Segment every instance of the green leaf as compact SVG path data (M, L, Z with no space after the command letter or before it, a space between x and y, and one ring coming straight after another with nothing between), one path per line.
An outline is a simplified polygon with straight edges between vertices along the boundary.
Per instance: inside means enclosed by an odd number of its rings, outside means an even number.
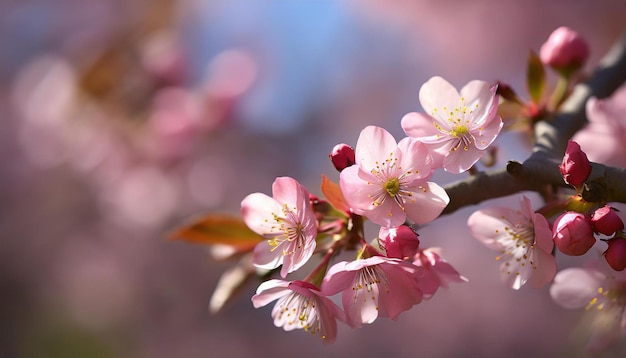
M543 95L544 90L546 81L545 71L544 66L539 57L531 50L529 56L527 72L527 86L529 93L530 98L536 105L540 102Z
M210 214L197 219L173 232L170 236L170 240L181 240L196 244L216 244L227 245L235 247L240 251L250 250L264 238L250 230L242 219L234 216L218 214Z

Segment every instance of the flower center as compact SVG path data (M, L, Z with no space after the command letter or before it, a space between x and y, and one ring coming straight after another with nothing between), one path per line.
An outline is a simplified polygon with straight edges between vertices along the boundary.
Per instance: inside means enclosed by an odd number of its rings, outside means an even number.
M469 131L466 125L458 125L452 130L450 132L451 135L456 138L465 136Z
M390 178L385 182L383 186L385 190L391 197L395 197L397 195L400 190L400 183L398 179L398 178Z

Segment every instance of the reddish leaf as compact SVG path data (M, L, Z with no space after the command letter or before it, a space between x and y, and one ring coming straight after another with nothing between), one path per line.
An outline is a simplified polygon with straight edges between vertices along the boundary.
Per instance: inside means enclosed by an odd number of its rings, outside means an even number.
M170 235L170 240L181 240L197 244L221 244L235 247L240 251L250 250L264 238L248 228L242 219L234 216L215 214L210 214L180 228Z
M336 183L332 182L329 178L322 174L321 190L325 197L332 206L341 211L348 213L350 212L350 208L344 197L339 185Z

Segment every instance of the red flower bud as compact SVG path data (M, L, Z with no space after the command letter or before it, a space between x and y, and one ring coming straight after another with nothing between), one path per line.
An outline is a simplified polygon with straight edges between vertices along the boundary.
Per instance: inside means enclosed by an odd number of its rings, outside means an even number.
M591 166L586 154L582 151L580 146L575 142L569 139L567 148L562 162L559 167L561 173L565 182L577 188L581 187L588 177L591 171Z
M604 252L604 256L607 262L613 269L617 271L623 271L626 267L626 239L622 237L614 237L614 238L607 240L608 246L607 250Z
M340 172L347 167L351 166L355 164L355 153L353 148L346 144L342 144L336 144L329 156L335 168Z
M624 224L621 218L619 217L614 209L607 205L596 210L593 214L591 220L593 227L594 231L606 235L613 235L616 231L620 231L624 229Z
M384 236L384 238L379 239L379 243L385 250L387 257L394 258L399 258L401 259L414 256L417 254L419 247L419 242L418 235L410 227L403 225L399 227L387 229L381 227L380 236Z
M562 26L554 30L545 43L541 46L540 53L540 58L543 63L559 71L565 71L570 73L578 69L584 64L588 57L590 51L587 43L578 33L567 27Z
M566 212L557 218L553 227L553 239L556 246L559 250L565 254L573 256L583 255L595 244L596 240L593 234L593 230L591 220L583 214L575 212Z

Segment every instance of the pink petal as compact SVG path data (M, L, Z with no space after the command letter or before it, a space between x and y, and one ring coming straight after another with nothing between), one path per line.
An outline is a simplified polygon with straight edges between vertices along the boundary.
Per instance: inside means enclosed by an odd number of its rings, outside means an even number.
M274 199L262 193L253 193L244 198L241 204L241 214L243 219L248 227L255 232L261 235L273 232L271 228L272 223L265 221L272 218L272 213L276 214L281 213L282 209L281 205Z
M466 151L461 144L458 150L454 151L450 151L445 157L443 161L443 166L446 171L451 173L458 174L466 171L474 165L486 152L483 150L479 150L473 146L469 146Z
M374 208L372 204L373 202L372 196L376 195L376 192L381 190L381 184L377 178L376 178L356 165L344 169L340 174L340 186L343 194L346 200L355 213L362 215L365 212Z
M391 318L396 319L399 314L409 309L413 306L421 302L423 294L419 287L418 283L415 279L415 272L412 268L418 268L406 262L396 262L383 264L385 273L388 280L386 284L381 286L387 287L387 290L379 290L378 297L378 301L379 315Z
M363 169L368 172L371 170L376 168L377 163L382 163L389 158L390 154L395 154L397 147L397 143L391 134L382 128L374 126L368 126L361 131L355 150L355 155L356 163Z
M532 275L529 280L532 287L537 288L542 287L551 281L555 277L557 268L556 264L556 260L554 256L549 252L544 251L540 249L535 249L535 263L537 268L533 271Z
M251 299L255 308L258 308L264 306L273 301L291 292L287 287L289 286L289 282L287 281L275 279L271 279L262 283L257 289L256 293Z
M475 141L475 145L478 150L483 150L493 143L496 138L500 132L503 126L503 120L498 116L497 116L483 127L479 127L476 131L472 131Z
M377 302L377 299L380 293L379 286L373 284L370 291L364 288L355 290L350 292L344 291L342 298L343 305L347 318L348 324L353 327L359 327L365 324L369 324L375 321L379 314L379 306Z
M565 308L574 309L585 307L597 294L597 289L603 286L602 284L605 277L603 273L593 270L578 268L569 268L558 272L550 289L550 294L556 303Z
M280 273L282 277L286 277L287 274L293 272L297 270L306 264L313 254L315 250L316 246L316 242L314 238L305 241L304 247L298 247L295 241L289 244L292 244L285 248L288 252L293 252L292 254L282 255L282 247L275 250L279 252L283 258L282 262L283 266ZM285 243L280 246L287 244Z
M487 118L489 118L488 114L493 112L494 102L497 106L497 100L495 100L495 92L491 90L491 86L488 82L477 80L473 80L466 84L460 91L460 95L464 100L466 107L472 112L471 116L480 122L484 121Z
M501 250L503 247L499 240L509 235L504 231L504 227L509 227L515 223L520 222L525 223L527 220L522 213L508 208L498 207L491 207L477 211L470 215L467 223L471 234L485 245L490 248L497 251Z
M280 248L272 251L272 247L264 240L255 246L253 256L253 263L256 267L270 270L274 269L283 264L283 259L284 257ZM282 276L282 270L280 275L285 278L286 274Z
M419 93L419 98L421 105L426 113L432 116L437 117L433 114L435 110L442 111L445 106L449 110L458 106L460 102L460 96L456 89L448 82L439 76L434 76L421 86Z
M423 181L431 177L432 171L432 158L426 145L413 138L408 137L401 140L398 145L398 149L401 154L399 165L402 169L400 173L405 173L408 171L417 172L417 174L411 174L409 178L412 181L419 180Z
M337 263L330 268L327 272L322 284L321 290L326 296L331 296L343 291L348 288L351 287L355 276L355 274L353 270L348 271L347 266L349 262L343 261Z
M401 126L406 134L411 137L418 138L437 135L439 132L433 124L434 119L429 115L422 113L412 112L405 115L401 120Z
M547 253L551 253L554 246L554 242L552 236L552 230L548 221L543 215L534 213L533 216L533 221L535 237L535 242L539 249L540 249Z
M411 200L405 200L404 204L406 216L418 224L424 224L432 221L440 215L443 210L449 203L449 197L443 188L436 184L431 182L427 182L421 185L421 188L415 188Z
M299 219L307 216L314 216L310 204L309 197L309 193L304 186L303 186L295 179L288 177L279 177L275 179L272 187L273 197L276 201L282 204L287 204L290 209L299 214Z

